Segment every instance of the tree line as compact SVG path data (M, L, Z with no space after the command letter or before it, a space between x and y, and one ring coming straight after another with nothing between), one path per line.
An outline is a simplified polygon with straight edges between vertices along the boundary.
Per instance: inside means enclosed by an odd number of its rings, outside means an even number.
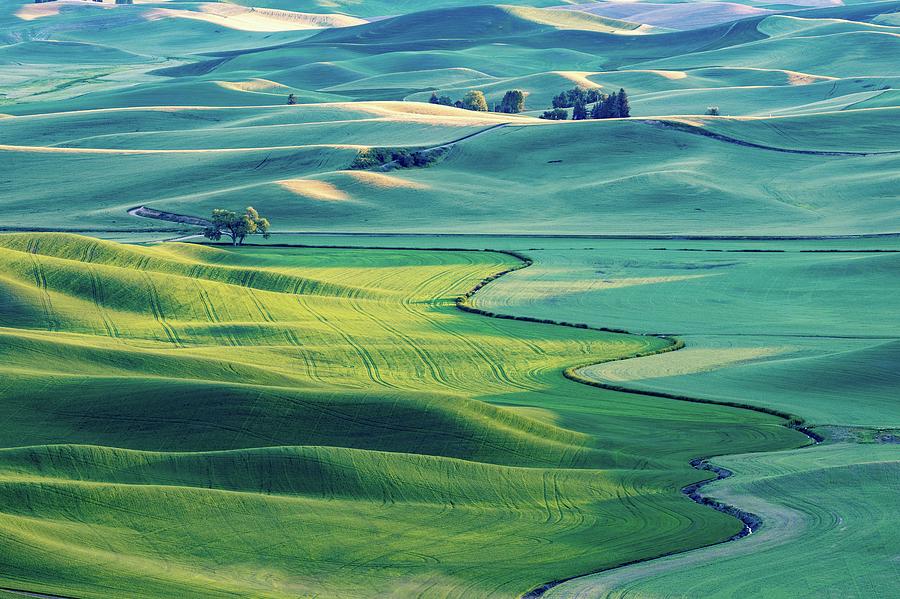
M458 108L476 111L515 114L523 112L525 108L525 100L527 93L521 89L507 90L501 101L490 107L483 92L479 90L468 91L462 99L454 100L448 96L438 96L436 92L432 93L428 103L449 106L454 106Z
M598 90L577 87L558 93L552 100L552 109L543 112L538 118L549 120L568 120L568 108L573 108L572 120L615 118L630 118L630 106L626 91L622 88L617 92L607 95ZM450 96L439 96L433 91L428 103L476 111L516 114L525 111L525 99L528 94L524 90L517 89L506 91L501 101L489 107L483 91L475 90L467 92L463 98L455 101ZM708 106L705 115L720 116L720 110L718 106ZM287 104L296 105L298 101L294 93L288 95ZM589 111L588 104L594 104Z
M572 120L616 118L630 118L630 107L627 93L623 88L611 94L604 94L597 89L589 89L581 87L575 87L558 93L552 100L552 109L543 112L539 118L551 120L565 120L569 118L568 108L572 108ZM436 92L432 92L429 102L437 105L454 106L458 108L476 111L514 114L524 112L527 93L521 89L507 90L501 101L490 106L481 90L472 90L466 93L463 98L455 100L449 96L443 95L439 96Z
M553 108L544 112L539 118L549 120L565 120L569 117L567 108L572 108L572 120L619 118L630 118L630 107L627 92L622 88L617 92L610 94L603 94L596 89L588 89L576 87L563 92L553 97ZM594 104L589 110L587 104Z

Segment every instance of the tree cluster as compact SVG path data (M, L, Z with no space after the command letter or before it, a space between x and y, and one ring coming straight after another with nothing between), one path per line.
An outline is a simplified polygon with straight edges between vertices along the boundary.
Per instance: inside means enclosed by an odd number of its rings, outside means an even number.
M513 114L522 113L525 109L525 102L526 92L519 89L506 91L499 105L495 106L495 112Z
M525 100L527 93L522 90L517 89L506 91L501 101L490 108L483 92L476 90L468 91L463 98L455 101L450 96L439 96L434 91L429 99L430 103L439 105L452 106L463 109L486 112L490 111L513 114L523 112L525 108Z
M214 209L210 223L204 231L204 237L216 241L220 240L223 235L230 237L232 244L236 246L242 244L246 236L260 233L265 238L269 238L269 221L265 218L261 217L253 207L247 207L243 214L224 209Z
M435 104L449 106L454 106L458 108L470 110L487 112L489 110L487 102L483 92L477 90L473 90L466 93L462 99L454 101L450 96L438 96L434 91L428 102Z
M566 109L560 108L553 108L555 109L544 111L543 113L539 118L547 120L566 120L568 117L568 113Z
M437 156L437 152L426 152L419 150L411 150L404 148L390 148L379 147L360 150L350 168L356 170L368 169L394 162L403 168L420 167L428 166L435 161Z
M539 118L547 120L566 120L568 116L567 106L556 106L561 102L568 102L571 97L575 99L570 106L572 110L572 120L616 118L630 118L630 107L627 92L623 89L608 95L602 94L596 90L585 90L581 88L575 88L555 96L553 100L554 108L543 113ZM593 102L593 106L588 110L586 98L596 98ZM582 94L575 94L575 90L581 90Z
M600 100L602 96L598 89L588 89L581 87L576 87L560 93L553 98L552 103L552 108L570 108L579 103L584 104L591 104Z

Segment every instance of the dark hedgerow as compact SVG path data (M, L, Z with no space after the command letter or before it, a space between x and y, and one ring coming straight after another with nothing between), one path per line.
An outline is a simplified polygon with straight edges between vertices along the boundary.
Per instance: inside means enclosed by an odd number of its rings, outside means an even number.
M411 150L403 148L367 148L359 151L355 159L349 168L355 170L363 170L394 163L401 168L425 167L435 162L440 153L421 150Z

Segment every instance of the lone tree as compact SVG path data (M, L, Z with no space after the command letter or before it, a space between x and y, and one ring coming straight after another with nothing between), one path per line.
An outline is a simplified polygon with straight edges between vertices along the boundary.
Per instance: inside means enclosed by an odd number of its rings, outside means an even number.
M514 90L510 90L505 93L500 105L498 112L514 114L523 112L525 109L525 99L526 93L522 90L516 89Z
M630 118L630 107L628 97L624 89L620 88L620 89L617 95L617 116L621 118Z
M269 238L269 222L266 218L260 217L257 211L251 207L247 207L243 214L238 214L233 211L222 209L213 209L211 223L204 231L204 237L217 241L221 239L223 235L230 237L233 245L237 246L242 244L247 235L260 234L265 238Z
M463 99L463 108L470 110L488 112L488 107L487 102L483 92L478 90L473 90L466 93Z
M288 97L287 102L288 105L296 105L297 101L296 97L294 93L290 93Z

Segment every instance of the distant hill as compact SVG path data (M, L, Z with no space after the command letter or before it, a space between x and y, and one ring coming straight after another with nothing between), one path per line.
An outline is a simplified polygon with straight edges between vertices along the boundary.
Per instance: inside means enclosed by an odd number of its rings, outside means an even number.
M351 5L338 3L326 13L305 2L284 11L181 2L125 6L62 2L47 13L18 15L33 4L19 3L0 15L5 44L0 46L0 67L11 85L0 100L0 127L0 166L12 175L0 185L5 208L22 226L136 228L164 226L125 214L134 205L203 215L216 206L251 198L284 229L597 233L745 232L822 234L885 232L900 228L889 175L898 163L893 140L900 85L894 57L900 55L899 1L797 9L775 15L730 4L715 6L717 19L729 11L741 19L677 31L570 10L548 10L527 6L462 6L458 3L398 4L372 22L338 12ZM557 93L576 86L629 91L632 122L549 123L537 119ZM418 149L449 145L429 167L363 174L348 170L359 152L375 147ZM426 104L433 91L456 100L477 89L494 105L512 88L526 92L526 115L483 114ZM644 14L712 7L639 5ZM596 9L625 11L626 5L601 4ZM365 3L365 12L388 8L387 4ZM724 117L704 117L712 106Z

